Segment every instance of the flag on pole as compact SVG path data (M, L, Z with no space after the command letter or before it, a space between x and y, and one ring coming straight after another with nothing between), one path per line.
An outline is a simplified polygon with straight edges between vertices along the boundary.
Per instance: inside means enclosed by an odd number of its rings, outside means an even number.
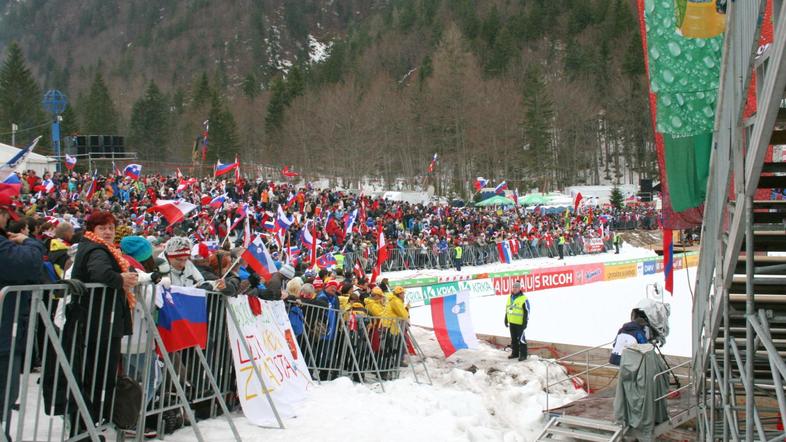
M482 177L477 177L475 182L474 185L476 192L481 190L483 188L488 184L488 180Z
M512 259L512 255L510 245L506 240L496 244L498 250L499 260L502 263L511 263Z
M222 207L226 200L227 196L226 194L222 194L215 197L211 199L208 205L209 207L218 209L218 208Z
M435 153L428 167L428 173L433 173L438 159L438 155L439 154Z
M170 225L174 224L185 219L185 215L194 210L197 206L194 204L181 200L166 200L158 199L155 203L155 205L148 210L152 212L158 212L162 214Z
M353 266L353 272L359 280L363 279L366 275L359 257L356 257L355 262Z
M69 171L73 170L77 162L77 158L72 156L68 154L65 154L65 166Z
M158 313L158 329L167 352L172 352L197 346L205 350L207 341L207 315L206 292L202 289L172 286L167 288L159 284L157 288L161 299L162 305Z
M665 290L673 295L673 234L671 229L667 229L663 228L663 259L665 283Z
M506 181L503 181L495 187L495 193L498 194L504 194L505 191L509 189L508 188Z
M209 120L205 120L203 123L203 130L201 138L202 150L202 162L206 161L207 152L208 148L209 128Z
M460 349L478 348L478 341L472 323L468 307L469 301L469 291L463 291L452 295L430 299L432 320L435 334L438 342L444 354L448 357Z
M219 161L217 161L214 171L214 177L218 177L237 169L240 165L236 162L223 164Z
M93 176L89 185L86 191L86 194L85 199L89 201L93 197L97 190L98 184L98 171L97 169L93 172Z
M327 253L317 258L317 266L321 269L332 267L337 265L337 261L331 253Z
M138 164L129 164L124 168L123 175L131 178L135 180L139 180L141 173L142 166Z
M290 226L294 223L294 218L288 215L284 212L283 208L280 204L278 207L278 212L276 222L276 227L281 230L286 231L288 230Z
M299 174L295 172L290 170L288 166L284 166L281 171L282 175L287 178L291 178L299 176Z
M377 252L377 261L374 267L371 278L370 282L374 283L379 275L381 274L381 268L383 263L387 260L388 256L388 252L387 245L385 239L384 233L381 226L378 227Z
M0 181L4 182L14 171L18 167L23 163L36 146L41 138L40 136L34 139L26 148L22 149L11 158L4 164L0 166Z
M12 173L0 183L0 193L6 194L10 197L14 197L20 195L22 186L21 181L16 173Z
M257 235L242 254L242 257L246 262L265 282L269 281L273 273L277 271L275 264L275 262L266 247L261 236Z
M578 214L578 208L583 198L582 194L579 192L578 192L575 197L574 202L574 213Z

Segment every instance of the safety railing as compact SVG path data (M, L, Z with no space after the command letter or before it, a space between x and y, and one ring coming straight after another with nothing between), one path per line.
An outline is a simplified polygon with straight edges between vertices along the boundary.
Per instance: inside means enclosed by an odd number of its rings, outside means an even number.
M549 411L549 397L551 388L566 382L573 382L575 386L575 380L583 377L583 386L586 391L590 392L591 388L589 373L600 369L612 367L617 368L612 364L608 363L600 364L591 364L590 359L591 353L605 347L612 345L614 341L609 342L575 352L555 360L543 360L546 364L546 378L548 383L545 388L546 394L546 410ZM577 373L568 373L568 376L559 380L554 382L550 382L549 370L552 365L559 365L562 371L566 370L564 366L568 364L574 364L579 361L573 360L578 357L584 357L584 364L586 368L582 371Z
M420 376L425 376L425 382L430 384L431 380L425 362L425 356L411 333L408 320L400 318L370 316L359 308L349 305L346 309L326 307L322 300L304 300L289 302L290 316L292 309L298 309L303 325L301 333L296 336L308 368L315 380L328 381L345 375L357 382L377 382L384 389L383 380L398 379L402 368L409 367L416 382L421 383ZM422 373L418 373L416 366L422 367Z
M653 377L653 382L655 385L660 377L667 376L672 376L675 381L681 378L687 381L683 386L678 383L677 388L666 393L655 399L655 403L679 397L684 390L692 389L693 385L691 373L692 360L689 360L657 373ZM696 408L692 401L687 404L685 408L677 410L675 413L669 413L667 408L668 417L670 422L674 422L684 420L680 417L688 415ZM681 374L676 371L684 368L688 374ZM693 391L688 392L692 394Z
M462 256L460 260L455 259L453 249L441 250L437 246L419 247L394 247L389 249L388 257L382 266L382 271L388 272L417 269L448 269L460 266L475 266L498 263L500 262L498 249L495 243L483 245L468 245L462 246ZM548 241L534 239L519 241L519 248L511 251L513 260L519 260L546 257L553 258L559 256L559 248L556 240ZM357 257L368 272L372 269L376 261L377 252L371 249L366 257L354 252L346 252L345 267L352 267ZM587 240L582 237L574 237L565 243L563 251L564 256L574 256L586 254L584 246ZM613 243L609 241L603 241L603 248L592 253L603 253L613 249Z
M134 292L136 303L130 319L122 314L125 295L103 285L68 281L67 284L4 287L0 294L0 367L2 392L3 428L6 438L16 440L44 440L89 439L98 442L100 434L114 432L118 438L131 437L142 441L146 427L157 421L159 437L163 437L166 418L190 422L196 440L204 440L192 408L202 400L209 400L224 415L236 440L241 440L224 399L229 383L226 373L214 369L200 348L191 349L198 363L167 352L153 318L154 286L141 284ZM226 350L225 338L213 331L206 348L208 355ZM189 385L205 389L200 393L187 389Z

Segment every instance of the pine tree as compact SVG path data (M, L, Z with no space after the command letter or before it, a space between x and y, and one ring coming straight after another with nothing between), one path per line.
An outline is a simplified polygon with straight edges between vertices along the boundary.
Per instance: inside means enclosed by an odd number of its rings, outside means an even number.
M624 203L624 197L622 193L619 188L615 185L612 189L610 195L610 203L615 209L619 210L623 207Z
M160 91L155 82L151 81L144 95L133 104L129 134L129 147L139 152L142 158L151 159L160 154L161 147L165 145L167 140L169 115L166 97Z
M12 43L8 48L6 59L0 71L0 135L0 140L10 143L11 139L10 131L12 123L18 125L19 129L16 140L17 144L23 144L43 132L45 128L39 128L47 122L47 118L41 104L42 94L40 89L28 68L26 67L24 57L20 48L16 43Z
M213 94L207 74L204 71L196 82L193 88L193 108L199 108L209 103Z
M301 70L298 66L294 66L289 73L286 81L287 97L286 104L288 105L297 97L303 95L305 88L305 82Z
M525 109L523 127L524 143L525 149L529 152L528 163L531 173L536 179L541 191L549 190L550 178L555 167L552 155L552 144L551 135L553 128L553 114L552 103L546 92L545 85L542 75L537 67L530 67L525 74L523 94Z
M118 126L118 114L107 87L100 72L97 72L88 94L85 98L85 102L78 105L83 114L83 121L82 128L85 133L90 134L116 134Z
M243 81L242 88L244 94L248 99L253 100L258 95L259 91L259 85L257 80L253 72L249 72L245 77Z
M61 126L61 137L71 136L80 133L80 127L78 119L78 113L74 106L69 105L61 115L62 119Z
M237 132L237 126L233 114L226 107L218 95L214 94L211 101L211 106L209 114L210 127L209 130L209 146L207 156L207 160L208 164L213 163L217 160L224 162L233 161L239 150L239 138Z
M267 109L267 113L265 120L266 131L269 133L275 132L280 129L283 122L285 108L287 104L287 88L285 83L280 77L274 80L271 86L271 97Z

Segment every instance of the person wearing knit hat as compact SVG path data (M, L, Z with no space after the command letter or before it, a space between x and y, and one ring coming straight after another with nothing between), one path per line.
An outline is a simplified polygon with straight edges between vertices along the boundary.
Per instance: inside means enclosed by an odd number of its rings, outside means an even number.
M326 370L319 372L320 380L332 380L337 377L338 371L330 367L338 362L334 360L333 351L335 350L334 341L336 337L339 323L340 303L337 295L338 283L334 281L330 281L325 286L324 290L320 292L315 301L327 304L329 309L326 313L326 329L324 333L320 338L320 346L318 351L317 360L327 362Z
M149 241L140 236L127 236L121 239L120 244L121 251L130 256L140 263L147 260L152 257L153 252L153 248Z

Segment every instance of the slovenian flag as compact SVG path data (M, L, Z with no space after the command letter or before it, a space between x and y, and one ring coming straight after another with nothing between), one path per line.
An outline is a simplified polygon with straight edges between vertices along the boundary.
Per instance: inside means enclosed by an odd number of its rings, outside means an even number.
M673 295L673 237L672 230L663 228L663 259L665 283L665 290Z
M65 154L65 166L69 171L74 169L75 166L77 162L77 158L72 156L68 154Z
M498 194L504 194L504 193L508 188L506 181L503 181L495 187L495 193Z
M205 350L207 338L207 316L206 293L202 289L173 286L166 288L160 284L157 289L163 305L160 309L158 315L158 329L167 352L172 352L197 346Z
M356 221L358 213L358 209L354 209L353 211L346 214L345 217L345 221L344 230L346 234L347 234L351 233L354 225Z
M317 266L321 269L330 268L328 267L336 266L337 262L335 258L331 253L327 253L317 258Z
M123 174L124 176L129 177L135 180L139 180L141 173L142 166L138 164L130 164L125 167Z
M276 224L271 220L266 220L263 224L263 228L267 231L272 233L276 231Z
M224 164L219 161L218 160L215 169L214 177L218 177L227 173L231 172L239 167L239 164L236 160L236 162Z
M503 242L497 243L497 247L499 256L500 263L509 263L512 261L512 257L510 245L507 241L501 241Z
M288 217L283 208L280 204L278 207L278 213L276 221L276 227L281 230L286 231L292 225L294 221L293 217Z
M478 341L473 328L468 306L469 294L466 290L456 294L443 297L434 298L430 300L432 319L435 335L445 356L448 357L460 349L478 348Z
M428 167L428 173L433 173L434 170L438 159L438 155L439 154L435 153Z
M482 177L477 177L475 183L474 182L474 187L476 191L480 191L483 188L488 184L488 180Z
M266 247L260 235L257 235L242 254L243 259L265 282L269 281L273 273L277 272L275 262Z
M97 191L98 183L98 172L96 169L93 174L93 176L89 185L86 191L86 194L85 199L90 201Z

